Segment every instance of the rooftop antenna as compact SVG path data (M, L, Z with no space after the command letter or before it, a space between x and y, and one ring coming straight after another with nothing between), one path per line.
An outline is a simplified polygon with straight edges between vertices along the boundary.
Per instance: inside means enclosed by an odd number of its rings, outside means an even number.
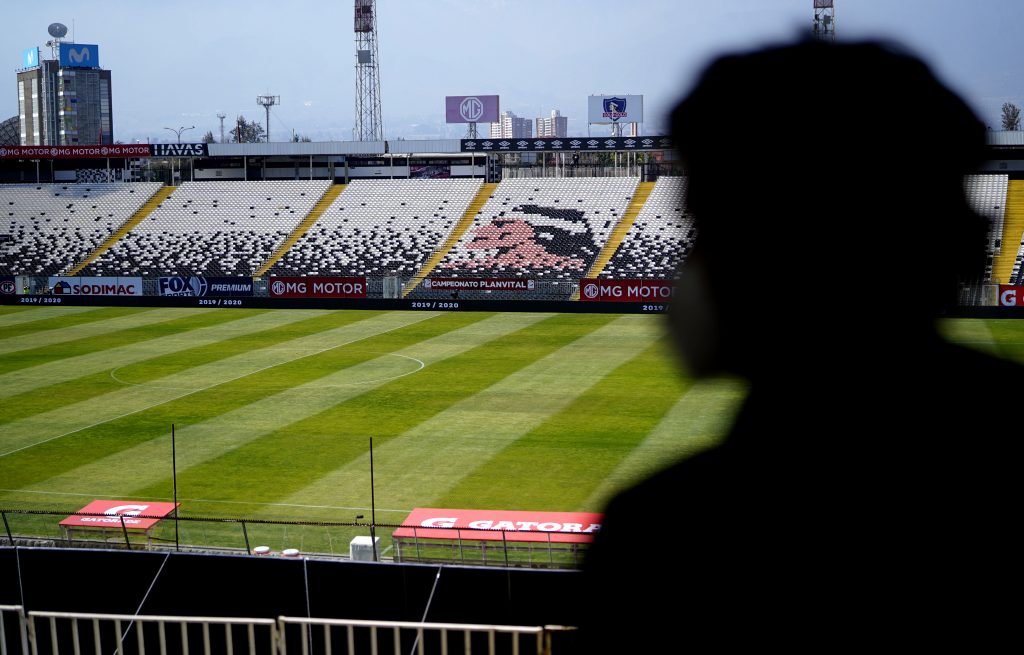
M266 114L266 140L269 144L270 138L269 128L270 122L270 109L272 106L280 104L280 96L265 95L257 96L257 103L265 108Z
M59 58L59 48L61 41L66 35L68 31L67 26L61 23L53 23L48 26L48 32L52 39L47 41L45 45L50 46L53 60Z
M355 99L356 103L354 136L357 141L383 141L383 135L378 58L377 29L375 0L354 0L354 28L357 38L356 88Z
M227 115L223 112L218 112L216 115L220 121L220 143L224 143L225 134L224 131L224 121Z

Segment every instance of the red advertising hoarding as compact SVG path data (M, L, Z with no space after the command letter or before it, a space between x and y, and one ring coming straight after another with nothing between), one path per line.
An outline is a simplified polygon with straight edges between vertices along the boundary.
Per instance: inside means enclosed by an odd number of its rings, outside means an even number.
M665 302L670 301L675 290L673 281L653 280L628 280L588 279L580 280L580 301L626 302Z
M393 532L392 536L398 538L493 541L588 543L593 542L593 535L600 530L603 515L599 513L456 509L415 508L404 521L402 526Z
M494 291L527 291L535 289L535 281L531 279L505 278L444 278L430 277L423 281L424 290L447 291L475 290Z
M365 277L271 277L268 286L270 296L277 298L367 298L367 282Z
M150 144L111 144L105 145L71 146L0 146L0 159L67 159L90 158L128 158L151 157Z
M1006 285L999 285L999 289L998 302L999 306L1008 307L1024 307L1024 286Z
M164 502L145 502L122 500L94 500L73 515L61 520L59 525L67 527L108 528L121 529L123 520L124 528L134 530L147 530L175 511L176 503Z

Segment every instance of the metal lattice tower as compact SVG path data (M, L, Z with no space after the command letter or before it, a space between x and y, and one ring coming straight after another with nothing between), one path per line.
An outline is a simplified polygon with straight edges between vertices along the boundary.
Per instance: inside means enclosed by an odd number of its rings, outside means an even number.
M834 42L836 37L835 26L835 13L834 0L813 0L814 13L813 26L813 34L814 38L823 41Z
M225 136L224 127L224 121L226 117L226 113L220 112L216 114L216 115L220 121L220 143L224 143Z
M266 112L266 142L270 142L270 110L272 106L280 104L280 96L265 95L257 96L257 104L263 106Z
M377 29L375 0L354 0L354 30L356 34L356 63L355 119L354 138L358 141L383 141L383 135L378 58Z

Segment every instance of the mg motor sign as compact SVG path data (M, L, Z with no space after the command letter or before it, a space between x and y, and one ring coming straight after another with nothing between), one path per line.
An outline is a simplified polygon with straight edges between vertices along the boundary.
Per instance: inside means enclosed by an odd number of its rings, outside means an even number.
M445 100L446 106L446 123L499 122L499 95L474 95L472 96L446 96Z
M402 538L491 541L502 541L577 543L589 543L593 541L593 535L600 530L603 515L596 513L566 512L544 512L495 510L415 508L404 521L401 527L392 533L393 537Z
M270 297L281 298L366 298L367 283L365 277L270 277L268 286Z
M121 529L122 521L125 528L137 530L147 530L175 511L177 504L167 502L145 502L122 500L94 500L73 514L58 523L66 528L75 527L108 528Z
M134 158L149 157L151 153L151 144L112 144L110 145L71 146L0 146L0 159L66 159L89 158Z
M674 290L674 284L670 281L642 280L581 279L580 284L580 301L626 302L663 302L671 300Z
M1024 286L1008 285L999 285L998 300L999 306L1008 307L1024 307Z
M477 290L492 291L529 291L535 289L535 281L531 279L505 278L433 278L428 278L423 281L423 290L446 291Z
M588 97L588 123L593 124L632 123L643 123L643 95L593 95Z
M53 295L82 295L105 296L143 296L143 285L141 277L48 277L48 285Z

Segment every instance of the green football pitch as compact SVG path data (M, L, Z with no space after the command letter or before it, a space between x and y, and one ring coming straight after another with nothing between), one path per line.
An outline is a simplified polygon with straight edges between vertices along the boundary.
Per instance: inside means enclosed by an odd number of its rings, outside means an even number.
M366 530L262 524L260 520L352 522L371 518L370 443L373 439L373 504L378 524L398 524L415 507L599 512L610 493L682 457L711 445L724 433L745 391L735 380L688 380L674 361L662 317L637 315L136 308L2 307L0 311L0 509L73 511L96 499L167 501L173 497L171 432L174 425L178 498L183 516L253 519L244 536L254 543L322 552L346 552L349 538ZM964 320L943 323L949 338L1010 357L1024 358L1024 322ZM244 545L236 523L181 522L181 543L238 547ZM13 533L56 538L58 515L6 514ZM167 524L157 534L168 539Z

